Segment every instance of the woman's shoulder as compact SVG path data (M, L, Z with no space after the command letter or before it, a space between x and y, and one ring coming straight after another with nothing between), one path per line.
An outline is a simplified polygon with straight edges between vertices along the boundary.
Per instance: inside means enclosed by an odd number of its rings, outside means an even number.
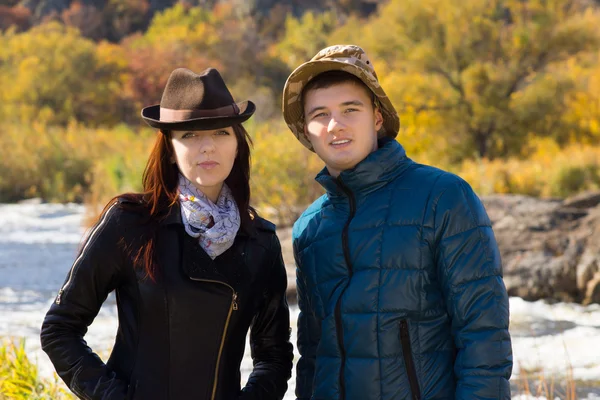
M269 233L274 234L276 233L276 225L270 221L264 218L257 215L255 215L253 219L253 223L255 228L260 231Z
M274 252L278 252L280 247L279 240L276 233L276 225L272 222L266 219L255 214L251 220L252 224L253 232L252 236L256 239L254 242L263 247Z
M144 202L141 194L126 194L113 197L104 207L98 218L99 221L105 221L106 224L111 225L120 225L138 222L147 219L149 214L148 209Z

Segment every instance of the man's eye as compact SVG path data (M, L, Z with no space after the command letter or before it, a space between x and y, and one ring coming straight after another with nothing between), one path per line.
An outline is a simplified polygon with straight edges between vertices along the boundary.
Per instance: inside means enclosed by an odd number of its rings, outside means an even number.
M324 112L320 112L322 113L315 114L313 117L313 118L317 118L321 117L326 116L326 113Z
M345 110L348 114L348 112L354 112L359 110L355 108L349 108Z

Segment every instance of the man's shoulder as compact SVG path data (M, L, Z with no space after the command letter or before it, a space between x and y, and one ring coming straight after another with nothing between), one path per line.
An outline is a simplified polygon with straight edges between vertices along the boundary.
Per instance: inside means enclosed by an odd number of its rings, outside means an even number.
M328 196L324 194L313 202L301 215L296 221L293 226L292 234L293 240L298 239L302 234L310 223L319 217L321 210L328 201Z
M461 177L453 173L430 165L418 163L415 162L408 173L395 179L396 181L401 187L408 183L409 187L413 184L421 190L434 194L438 191L443 191L449 187L459 185L466 183Z
M459 210L465 206L472 212L476 212L480 213L484 208L479 197L475 191L467 181L461 177L451 172L430 166L423 165L421 175L416 177L421 184L422 188L428 191L427 197L430 199L430 203L435 205L437 209ZM486 219L482 213L481 218ZM429 177L427 180L425 176Z

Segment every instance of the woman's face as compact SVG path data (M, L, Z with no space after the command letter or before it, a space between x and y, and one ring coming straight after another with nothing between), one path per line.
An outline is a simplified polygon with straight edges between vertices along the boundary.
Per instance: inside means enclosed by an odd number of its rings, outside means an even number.
M230 175L237 153L237 139L232 127L220 128L222 129L195 131L171 131L171 139L176 163L180 172L212 201L216 202L224 181Z

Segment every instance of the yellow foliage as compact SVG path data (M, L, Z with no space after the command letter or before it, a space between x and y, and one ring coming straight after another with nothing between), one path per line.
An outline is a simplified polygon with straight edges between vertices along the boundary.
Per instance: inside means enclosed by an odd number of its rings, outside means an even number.
M25 124L35 120L55 124L67 125L72 119L85 120L88 125L103 123L117 123L115 109L119 92L118 80L114 80L124 65L100 58L104 53L96 53L97 49L93 42L80 36L77 30L52 22L35 27L29 31L17 34L9 32L3 39L3 44L0 48L0 100L2 104L0 115L4 120L19 122Z
M304 208L324 192L321 186L314 181L314 177L324 166L320 159L301 145L289 130L284 123L277 123L263 124L250 129L254 143L254 149L252 153L252 160L251 183L252 197L251 201L261 214L285 224L293 222Z
M600 190L600 147L588 147L580 145L571 145L563 149L550 139L534 139L530 145L533 149L533 154L527 159L510 158L506 160L466 160L454 168L449 168L469 182L479 194L483 195L495 193L514 193L525 194L538 197L564 197L588 190Z
M578 132L565 139L565 116L569 106L566 102L573 94L576 77L556 72L572 57L577 57L600 48L600 35L597 27L600 22L600 13L590 7L561 7L558 1L535 1L484 2L477 0L391 0L381 5L377 13L363 23L350 19L351 26L341 27L331 34L338 42L345 42L344 37L358 40L374 59L383 85L396 107L402 112L427 113L426 119L434 117L441 124L416 128L428 130L430 136L448 135L454 142L449 144L447 156L454 162L477 155L481 157L502 157L521 154L521 146L530 133L542 136L550 136L563 143L576 136ZM585 128L591 131L598 124L589 121ZM581 90L586 96L592 91ZM597 138L589 143L599 143Z
M279 59L285 63L291 71L301 64L309 60L320 50L328 45L335 44L328 40L328 35L333 32L336 27L340 26L337 15L331 11L320 13L308 11L299 19L289 15L286 20L285 25L285 36L271 50L270 55Z
M81 201L90 196L90 186L101 185L108 189L135 187L137 179L130 176L140 174L140 165L131 159L144 156L147 152L143 149L144 139L125 127L118 127L113 130L85 128L74 123L65 128L52 128L40 123L35 123L27 127L6 125L0 135L0 148L5 149L0 160L0 201L12 201L29 197L40 197L48 201L62 202ZM111 159L114 165L106 165ZM118 183L112 183L116 179Z
M39 376L37 366L29 360L25 350L25 341L21 340L17 344L14 340L5 340L0 341L0 400L61 400L76 399L65 388L64 384L58 380L58 376L55 373L53 380L43 379Z

